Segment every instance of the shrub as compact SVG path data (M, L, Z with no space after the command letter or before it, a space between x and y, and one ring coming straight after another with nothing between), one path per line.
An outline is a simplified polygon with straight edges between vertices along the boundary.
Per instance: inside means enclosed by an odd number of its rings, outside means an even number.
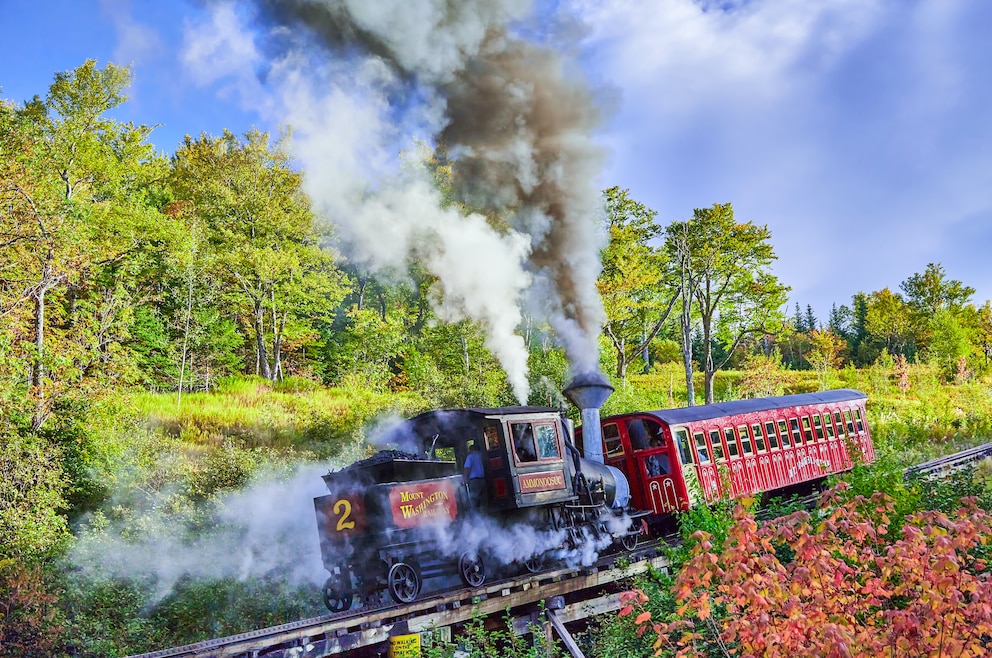
M65 495L69 482L61 467L61 452L39 437L22 436L10 429L0 428L0 558L12 558L19 561L36 562L58 553L68 542L70 538L67 520L61 513L67 506Z
M46 579L40 567L27 565L12 559L0 559L0 658L46 658L56 654L62 630L57 607L58 595Z
M716 544L700 531L696 548L676 580L677 620L654 620L644 606L649 599L642 591L624 594L622 616L640 612L634 622L654 635L657 654L669 648L684 656L706 656L712 647L731 655L787 656L800 655L871 657L879 655L984 655L988 636L992 633L992 581L987 574L985 548L992 539L992 517L969 501L952 515L931 511L912 514L898 537L888 532L888 518L894 511L891 498L879 493L870 499L859 496L825 510L819 522L803 512L759 526L742 506L735 511L736 523L724 544ZM795 559L784 565L776 556L776 546L786 544Z

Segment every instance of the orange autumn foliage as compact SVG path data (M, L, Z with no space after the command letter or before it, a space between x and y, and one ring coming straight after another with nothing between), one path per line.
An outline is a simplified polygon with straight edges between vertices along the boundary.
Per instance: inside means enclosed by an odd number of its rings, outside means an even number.
M836 489L824 495L825 511L813 519L805 511L759 525L742 506L735 511L735 523L721 552L711 544L706 533L696 533L697 545L676 579L677 619L661 622L642 611L647 598L638 590L623 594L621 616L638 612L639 633L654 632L658 638L654 645L658 655L667 651L681 657L710 655L706 649L719 646L726 655L746 657L818 656L836 658L890 656L975 657L992 655L992 583L983 558L992 539L992 517L968 498L953 516L927 510L910 516L897 539L887 534L893 501L883 494L840 503Z

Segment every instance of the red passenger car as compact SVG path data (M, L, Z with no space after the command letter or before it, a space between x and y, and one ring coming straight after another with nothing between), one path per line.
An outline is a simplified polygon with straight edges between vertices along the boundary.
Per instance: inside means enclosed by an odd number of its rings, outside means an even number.
M708 500L779 490L849 469L857 462L874 462L875 454L865 416L866 395L851 388L814 393L754 399L676 409L624 414L601 419L605 462L625 473L631 486L631 507L659 515L690 508L701 494ZM581 429L576 431L576 443L581 447Z

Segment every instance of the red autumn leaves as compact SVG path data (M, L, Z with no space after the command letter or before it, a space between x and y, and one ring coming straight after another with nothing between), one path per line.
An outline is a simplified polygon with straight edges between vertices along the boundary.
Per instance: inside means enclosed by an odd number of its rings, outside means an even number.
M735 523L722 550L710 543L708 534L697 531L692 555L679 572L674 589L678 606L675 618L655 621L643 607L648 598L639 590L622 594L622 616L640 612L635 620L641 633L652 631L658 638L654 645L659 655L668 650L679 656L708 656L707 648L721 647L727 655L772 657L985 656L992 652L992 587L985 558L992 553L992 518L968 499L953 516L927 510L908 516L898 538L888 535L893 501L883 494L840 502L838 488L824 496L824 510L812 518L805 511L759 525L741 505L735 512Z

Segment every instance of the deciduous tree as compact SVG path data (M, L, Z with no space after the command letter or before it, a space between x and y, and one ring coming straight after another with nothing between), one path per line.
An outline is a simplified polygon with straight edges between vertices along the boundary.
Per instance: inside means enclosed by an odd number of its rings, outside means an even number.
M784 320L783 308L789 288L781 283L768 269L776 257L770 241L771 234L766 226L736 222L731 204L715 204L712 208L696 209L692 218L684 222L674 222L666 231L669 252L680 269L681 285L691 294L691 299L683 300L683 334L685 330L686 305L690 302L695 306L700 322L702 339L705 398L707 403L713 403L713 381L716 371L724 366L744 339L750 335L776 332ZM719 340L725 349L726 357L718 364L713 359L713 340Z
M667 321L678 298L678 286L673 284L669 275L665 250L656 243L662 234L662 229L655 224L656 213L645 205L630 198L628 190L613 187L604 192L610 241L602 253L603 270L597 283L607 317L604 331L616 353L616 378L625 380L629 364L639 358Z
M282 376L281 356L288 330L298 336L315 330L313 323L329 313L344 294L340 272L335 268L332 255L320 247L327 234L315 223L308 201L301 188L301 174L292 168L289 155L280 144L271 145L268 134L252 129L241 138L228 131L220 138L203 135L196 139L188 137L174 156L170 185L178 201L189 202L213 249L214 275L227 284L230 307L251 326L254 343L254 369L269 380Z

